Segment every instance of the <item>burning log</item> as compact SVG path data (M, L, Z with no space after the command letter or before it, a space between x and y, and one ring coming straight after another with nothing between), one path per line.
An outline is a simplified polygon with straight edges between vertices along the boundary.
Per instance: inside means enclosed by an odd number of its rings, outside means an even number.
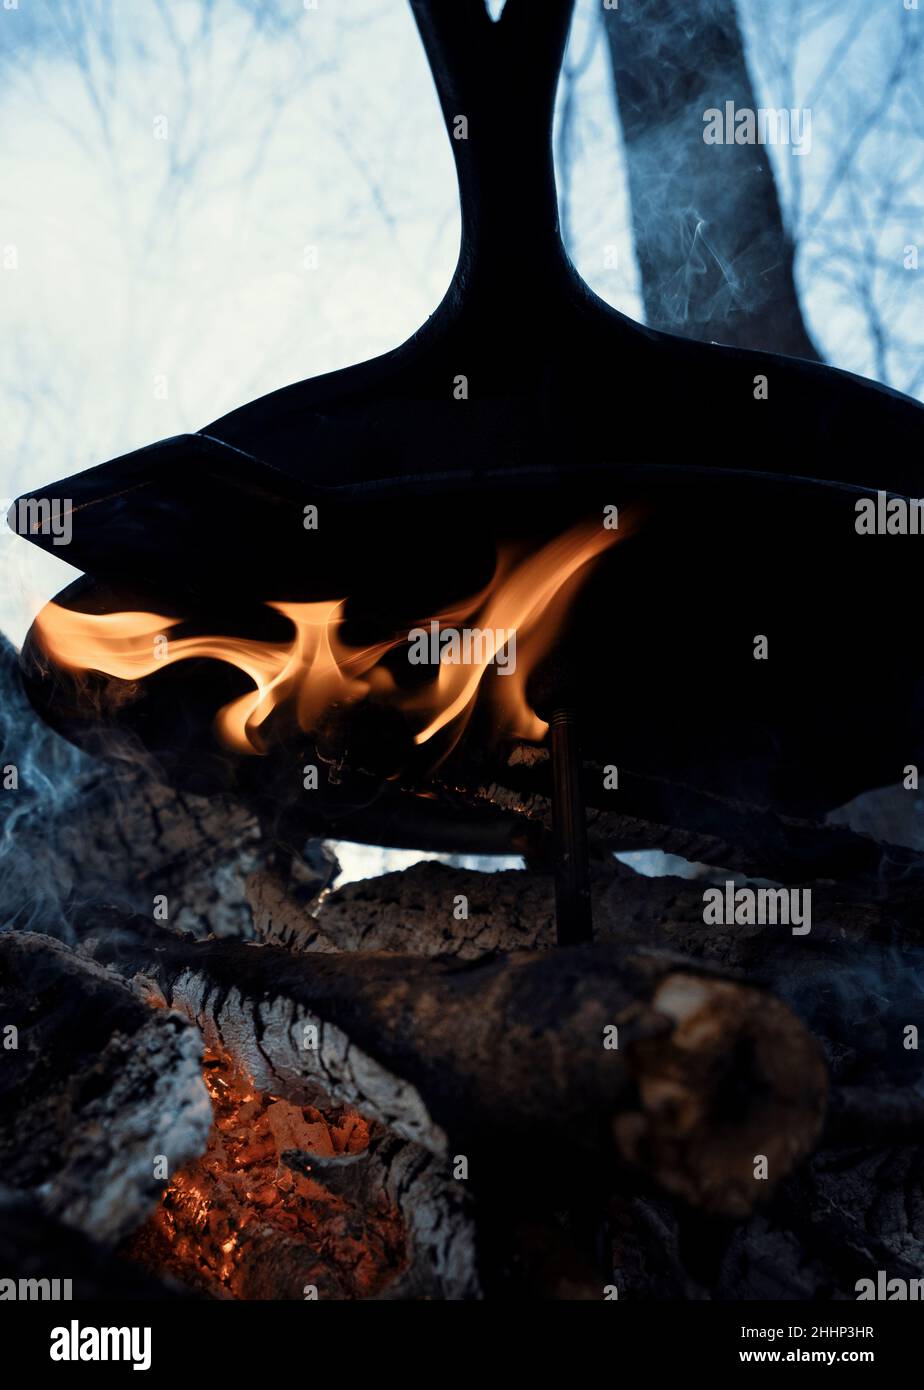
M116 1277L104 1254L116 1247L155 1276L215 1297L303 1298L306 1284L316 1286L319 1297L429 1297L455 1299L477 1296L473 1226L465 1193L430 1152L370 1126L357 1115L308 1113L275 1095L260 1096L227 1056L208 1058L205 1070L213 1101L203 1082L200 1032L177 1013L143 1003L116 973L54 940L33 934L0 935L0 1033L5 1061L0 1076L0 1156L6 1180L19 1196L2 1205L2 1222L17 1222L19 1212L39 1207L52 1250L77 1250L86 1296L111 1287ZM152 1296L164 1285L134 1275L127 1284ZM4 1272L28 1274L36 1261L6 1262ZM78 1247L65 1227L84 1233L89 1243Z
M474 1215L464 1190L447 1175L445 1164L424 1148L374 1126L369 1146L358 1162L350 1163L301 1150L290 1150L283 1156L294 1171L314 1177L330 1192L348 1194L355 1203L376 1210L386 1204L398 1211L404 1225L407 1243L407 1262L397 1279L382 1290L378 1297L391 1300L424 1298L461 1299L477 1297L480 1288L476 1261Z
M197 1031L175 1012L147 1009L125 983L103 967L54 940L34 933L0 933L0 1036L4 1039L0 1075L0 1167L9 1186L38 1198L44 1213L111 1247L138 1225L160 1198L164 1175L203 1149L212 1118L201 1074L201 1044Z
M811 1150L821 1129L827 1080L817 1047L793 1015L773 997L665 953L627 953L610 946L482 959L471 963L378 954L317 954L309 960L269 946L255 948L229 941L204 943L160 933L138 920L98 924L92 935L98 957L149 979L170 1003L200 1023L208 1045L231 1047L259 1086L300 1102L342 1101L440 1155L467 1158L474 1184L489 1189L505 1186L514 1173L520 1191L545 1183L545 1174L524 1172L523 1153L555 1147L557 1172L611 1169L618 1158L640 1165L664 1187L706 1210L740 1215L751 1209L768 1185L754 1180L755 1155L766 1155L771 1185Z
M209 1052L204 1073L214 1105L214 1122L205 1153L173 1175L158 1209L125 1249L146 1268L211 1297L247 1299L467 1298L477 1295L473 1233L466 1198L432 1155L373 1126L350 1110L304 1107L257 1089L231 1054Z

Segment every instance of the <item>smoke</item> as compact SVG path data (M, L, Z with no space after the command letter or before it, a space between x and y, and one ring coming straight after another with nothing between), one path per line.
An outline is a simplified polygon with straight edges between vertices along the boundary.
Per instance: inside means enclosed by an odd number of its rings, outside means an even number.
M198 935L250 935L253 927L245 889L248 874L264 866L267 854L256 817L238 803L182 793L167 785L154 761L129 737L107 733L101 759L77 749L47 727L31 707L23 690L15 648L0 638L0 921L4 927L47 932L72 943L75 921L93 919L82 910L103 904L143 915Z
M906 1045L906 1028L920 1028L921 1003L924 998L924 948L914 947L859 945L847 949L826 948L792 952L791 967L777 966L770 982L775 992L825 1041L832 1078L839 1084L895 1084L903 1078L907 1085L924 1093L917 1047Z
M22 688L16 651L6 639L0 636L0 762L2 766L0 800L0 921L4 927L47 931L69 940L68 911L77 891L72 867L56 849L59 830L78 816L81 801L98 775L88 757L52 732L34 713Z
M604 11L603 19L625 147L635 244L648 324L697 338L817 357L803 323L793 276L793 253L780 205L766 132L779 144L786 135L787 151L775 150L775 157L806 151L791 142L790 133L800 113L758 105L734 0L698 0L694 6L664 6L657 0L639 0L630 8ZM729 110L737 115L720 141L715 138L717 117L727 123Z

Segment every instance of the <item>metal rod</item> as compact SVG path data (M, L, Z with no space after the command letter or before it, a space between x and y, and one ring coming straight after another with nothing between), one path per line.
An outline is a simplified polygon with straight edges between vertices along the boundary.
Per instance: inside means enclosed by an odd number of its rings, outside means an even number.
M581 766L575 712L567 708L556 708L550 719L553 780L552 813L555 850L555 884L557 939L559 945L573 945L592 942L593 934L586 818L581 779Z

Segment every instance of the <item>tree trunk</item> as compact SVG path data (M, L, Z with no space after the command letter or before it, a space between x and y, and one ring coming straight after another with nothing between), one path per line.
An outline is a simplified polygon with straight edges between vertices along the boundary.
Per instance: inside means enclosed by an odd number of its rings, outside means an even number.
M794 281L794 249L783 222L769 151L759 145L704 143L704 113L711 108L757 111L757 101L746 63L734 0L698 0L692 5L666 5L657 0L633 0L630 4L602 11L625 147L634 235L647 321L651 327L706 341L767 350L818 361L819 355L805 327Z

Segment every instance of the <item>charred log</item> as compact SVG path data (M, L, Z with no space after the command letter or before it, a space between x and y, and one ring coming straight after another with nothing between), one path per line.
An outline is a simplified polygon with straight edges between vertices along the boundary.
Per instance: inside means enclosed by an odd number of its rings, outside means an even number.
M136 920L97 926L93 946L100 959L149 978L171 1004L199 1022L208 1043L231 1048L261 1087L307 1102L322 1096L343 1101L439 1154L466 1157L474 1186L504 1186L514 1170L520 1187L543 1183L543 1175L524 1173L523 1153L553 1149L561 1172L614 1167L619 1159L640 1165L668 1189L709 1210L746 1213L762 1193L752 1174L754 1154L765 1153L778 1180L811 1150L821 1129L826 1081L817 1047L789 1011L770 996L665 953L626 953L612 946L484 959L467 964L389 955L319 954L309 960L276 948L166 936Z
M292 1149L283 1156L294 1171L315 1177L331 1192L348 1194L355 1203L375 1210L387 1202L400 1214L406 1231L407 1261L397 1279L382 1290L378 1297L390 1300L428 1298L458 1299L478 1297L480 1287L476 1250L474 1213L461 1184L451 1179L444 1163L420 1146L373 1126L374 1134L360 1161L352 1162Z
M487 873L425 861L405 870L347 884L306 907L281 876L260 871L250 876L246 889L258 938L296 950L362 950L451 955L470 960L487 951L547 947L554 943L554 896L552 875L513 870ZM600 940L661 947L770 979L808 966L810 973L820 962L847 958L851 951L915 949L922 940L913 898L895 890L879 898L844 891L838 883L812 883L812 932L798 943L799 955L794 958L792 937L780 925L703 924L703 890L723 878L714 876L693 880L671 876L647 877L608 857L593 866L592 893L595 930ZM453 912L458 898L464 898L465 916Z
M47 1215L110 1247L138 1225L160 1198L164 1175L157 1176L160 1158L169 1172L203 1149L212 1116L201 1074L201 1042L196 1030L175 1012L147 1008L126 984L107 969L51 939L30 933L0 934L0 1018L3 1040L3 1065L0 1071L0 1165L9 1186L36 1198Z
M292 893L284 877L270 872L255 872L246 882L256 938L295 951L385 951L420 956L443 955L469 961L492 951L516 951L555 944L554 895L552 877L515 871L489 873L459 869L438 862L425 861L402 870L347 884L327 894L319 905L306 905ZM465 898L465 915L453 910L459 895Z
M478 1294L472 1225L465 1196L431 1153L382 1132L354 1112L335 1105L321 1110L258 1091L247 1073L230 1053L208 1053L204 1072L214 1106L214 1121L205 1153L173 1175L158 1209L125 1247L127 1254L147 1268L212 1298L269 1299L469 1298Z
M812 886L812 933L797 939L782 925L703 924L703 890L707 883L667 877L645 878L613 860L595 865L592 894L598 940L621 944L628 950L652 948L679 953L713 967L739 972L783 999L822 1041L833 1077L843 1085L900 1088L918 1082L917 1053L905 1047L906 1026L919 1018L920 936L910 902L863 900L827 883ZM280 882L256 875L249 884L258 935L267 919L287 926L287 938L295 949L318 949L321 936L326 949L410 950L475 960L483 951L549 947L555 942L552 877L514 871L490 875L424 862L402 873L351 884L325 897L316 916L302 916ZM452 904L463 897L468 916L455 922Z

